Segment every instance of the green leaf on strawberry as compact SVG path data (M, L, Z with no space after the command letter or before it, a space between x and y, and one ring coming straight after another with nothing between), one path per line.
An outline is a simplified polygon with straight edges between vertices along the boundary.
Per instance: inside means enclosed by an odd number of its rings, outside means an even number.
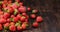
M14 19L12 18L10 18L10 21L14 21Z
M18 21L18 23L21 23L21 21Z
M19 12L18 11L16 8L14 11L14 15L15 15Z
M4 29L7 30L9 29L9 27L5 27L4 25Z
M15 26L21 25L20 24L20 23L16 23Z
M2 3L2 1L0 1L0 6Z
M15 2L18 7L19 5L19 3L17 2Z

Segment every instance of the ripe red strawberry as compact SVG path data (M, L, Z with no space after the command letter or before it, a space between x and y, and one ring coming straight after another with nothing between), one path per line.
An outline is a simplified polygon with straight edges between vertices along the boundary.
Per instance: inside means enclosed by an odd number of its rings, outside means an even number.
M36 15L35 14L31 14L30 17L34 19L35 17L36 19Z
M4 26L5 27L9 27L9 23L5 23Z
M22 30L22 28L19 24L17 27L17 30Z
M25 13L26 11L26 7L22 6L23 7L18 8L18 11L22 13Z
M14 22L18 22L18 18L16 17L14 17L13 20Z
M38 27L38 23L36 22L34 22L33 25L33 27Z
M1 23L0 26L0 30L4 29L3 28Z
M10 27L9 25L9 30L12 31L16 31L16 26L15 25L11 25Z
M4 13L4 17L5 19L9 17L11 15L8 13Z
M32 9L29 7L26 9L29 11Z
M10 25L15 25L15 23L14 22L10 22Z
M25 19L25 22L28 22L28 19Z
M8 9L9 13L13 13L14 11L15 10L11 7L9 8Z
M26 26L23 22L22 27L23 30L26 29Z
M35 9L36 10L32 10L32 13L37 13L39 11Z
M19 7L14 3L12 6L13 9L15 9Z
M28 17L30 16L26 15L26 19L30 18Z
M10 23L11 22L9 18L7 19L7 23Z
M23 16L19 19L23 22L25 22L26 17Z
M11 4L13 2L10 0L8 2L8 4Z
M28 15L26 13L22 13L23 17L24 16Z
M19 20L21 17L21 15L19 14L16 16Z
M6 19L2 19L4 18L0 19L0 24L6 23Z
M0 11L0 15L3 15L3 11Z
M20 2L20 0L15 0L16 2Z
M11 18L14 18L16 16L12 15L11 14Z
M8 29L9 27L9 23L5 23L4 25L4 29Z
M4 4L1 6L4 8L6 8L6 5Z
M23 3L21 2L18 4L21 6L23 6Z
M40 22L44 19L40 16L37 16L36 21L38 22Z
M0 19L3 18L5 17L2 15L0 15Z

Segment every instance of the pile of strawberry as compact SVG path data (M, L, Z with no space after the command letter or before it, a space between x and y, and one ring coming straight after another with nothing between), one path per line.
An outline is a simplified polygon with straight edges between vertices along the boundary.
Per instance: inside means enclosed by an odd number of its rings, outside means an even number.
M32 25L30 26L37 27L40 25L38 23L42 22L43 18L40 16L36 16L36 13L38 13L38 10L34 9L30 10L32 9L30 7L26 8L23 4L24 3L19 1L21 0L15 0L14 4L13 2L12 4L12 0L6 1L8 0L3 0L5 1L0 2L0 5L3 5L1 6L0 7L0 30L7 30L14 31L19 30L17 31L24 30L28 27L29 27L29 19L32 18L30 19L35 19ZM28 14L31 10L32 12L32 14L30 15L27 14L28 11Z

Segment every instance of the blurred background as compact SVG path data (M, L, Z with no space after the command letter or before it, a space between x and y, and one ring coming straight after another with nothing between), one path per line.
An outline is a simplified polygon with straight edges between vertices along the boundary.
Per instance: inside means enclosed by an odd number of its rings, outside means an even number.
M27 31L29 32L60 32L60 0L21 0L21 2L23 2L25 6L30 7L33 9L37 9L41 12L40 13L44 18L44 23L43 21L40 25L40 28L29 30ZM12 0L13 2L15 1L13 0ZM26 32L26 31L22 31L25 32ZM3 0L0 0L1 1Z

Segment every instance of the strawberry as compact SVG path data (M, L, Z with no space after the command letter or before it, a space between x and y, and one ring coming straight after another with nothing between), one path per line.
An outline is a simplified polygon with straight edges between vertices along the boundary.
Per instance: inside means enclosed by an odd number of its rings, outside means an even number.
M2 15L0 15L0 19L3 18L5 17Z
M13 2L10 0L8 2L8 4L11 4Z
M33 25L33 27L38 27L38 23L36 22L34 22Z
M1 23L0 26L0 30L4 29L3 28Z
M29 7L26 9L29 11L32 9Z
M12 21L17 22L18 20L18 18L16 17L12 18L15 20Z
M20 0L15 0L16 2L20 2Z
M15 23L14 22L10 22L10 25L15 25Z
M25 21L26 17L22 16L20 20L23 22Z
M8 9L9 13L13 13L14 11L15 10L11 7L9 8Z
M0 15L3 15L3 11L0 11Z
M15 25L11 25L10 27L9 25L9 30L12 31L16 31L16 26Z
M14 3L12 6L13 9L15 9L19 7Z
M34 19L35 17L36 19L36 15L35 14L31 14L30 17Z
M24 24L22 24L22 28L23 30L26 29L26 25Z
M21 17L21 15L19 14L16 16L19 20Z
M26 13L22 13L23 17L24 16L28 15Z
M40 22L44 19L40 16L37 16L36 21L36 22Z
M10 23L11 22L9 18L7 19L7 23Z
M36 10L32 10L32 13L37 13L39 11L35 9Z
M23 6L23 3L21 2L18 4L21 6Z
M0 19L0 24L6 23L6 19L2 19L4 18Z
M4 8L6 8L6 5L4 4L1 6Z
M17 30L22 30L22 28L19 24L17 27Z
M4 13L4 17L5 19L9 17L11 15L8 13Z
M18 8L18 11L22 13L25 13L26 11L26 7L23 6L23 7Z
M16 16L12 15L11 14L11 18L14 18Z
M15 16L18 12L18 10L16 9L14 9L14 14Z
M4 29L6 29L6 31L9 27L9 23L5 23L4 25Z
M25 22L28 22L28 19L25 19Z

